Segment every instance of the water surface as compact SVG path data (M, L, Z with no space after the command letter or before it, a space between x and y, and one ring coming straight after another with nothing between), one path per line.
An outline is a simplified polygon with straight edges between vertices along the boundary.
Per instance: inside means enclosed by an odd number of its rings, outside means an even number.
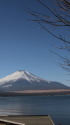
M0 97L0 115L50 115L55 123L57 125L59 124L64 125L70 125L70 95L65 95L67 96L30 96L14 97Z

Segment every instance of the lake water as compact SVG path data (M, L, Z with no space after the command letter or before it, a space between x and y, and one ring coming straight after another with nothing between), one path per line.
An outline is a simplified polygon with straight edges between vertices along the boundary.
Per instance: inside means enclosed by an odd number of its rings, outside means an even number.
M0 115L50 115L53 120L55 123L57 125L61 124L62 125L70 125L70 95L65 95L67 96L30 96L14 97L0 97Z

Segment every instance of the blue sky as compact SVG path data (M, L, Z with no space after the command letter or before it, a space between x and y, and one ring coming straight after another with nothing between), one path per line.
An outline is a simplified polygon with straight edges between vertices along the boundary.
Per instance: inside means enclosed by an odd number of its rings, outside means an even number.
M24 8L27 8L41 10L40 5L33 0L0 0L0 78L4 77L18 70L26 70L42 78L52 81L58 81L63 83L69 85L69 82L65 81L69 79L69 77L65 71L57 65L57 63L59 60L57 56L54 55L49 51L53 49L51 44L54 42L59 41L53 37L48 33L42 29L39 25L30 21L27 20L32 17L24 12Z

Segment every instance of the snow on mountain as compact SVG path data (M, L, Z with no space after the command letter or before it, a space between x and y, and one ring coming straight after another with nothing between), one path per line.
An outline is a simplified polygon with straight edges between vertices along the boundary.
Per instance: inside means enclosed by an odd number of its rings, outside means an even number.
M10 81L15 82L17 80L21 79L26 80L30 82L35 82L46 81L32 74L27 71L20 70L18 71L17 71L14 73L5 77L1 79L0 80L0 85L2 85L7 82L12 82Z
M16 91L31 90L42 90L57 89L67 89L70 88L58 82L51 82L40 78L36 76L31 73L27 72L29 71L19 70L21 71L18 71L1 79L0 80L0 91Z

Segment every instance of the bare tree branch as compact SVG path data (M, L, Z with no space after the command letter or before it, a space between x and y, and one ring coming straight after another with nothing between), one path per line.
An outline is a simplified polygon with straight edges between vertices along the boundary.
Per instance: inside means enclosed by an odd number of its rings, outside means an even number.
M44 13L40 11L41 12L37 12L32 10L28 10L28 13L32 15L32 19L31 21L38 23L41 27L53 36L61 41L60 45L58 49L64 51L64 50L68 52L68 56L65 57L64 55L62 56L57 53L55 54L60 58L61 58L62 61L59 63L62 68L70 72L70 54L69 56L70 48L70 39L68 37L67 38L65 34L61 34L61 32L57 32L57 34L53 32L52 28L58 31L59 28L59 31L63 31L63 33L65 29L65 31L68 35L69 37L70 35L70 30L69 32L70 28L70 0L52 0L50 1L51 3L50 7L46 0L36 0L42 7L46 9L46 11ZM54 7L53 5L54 2Z

